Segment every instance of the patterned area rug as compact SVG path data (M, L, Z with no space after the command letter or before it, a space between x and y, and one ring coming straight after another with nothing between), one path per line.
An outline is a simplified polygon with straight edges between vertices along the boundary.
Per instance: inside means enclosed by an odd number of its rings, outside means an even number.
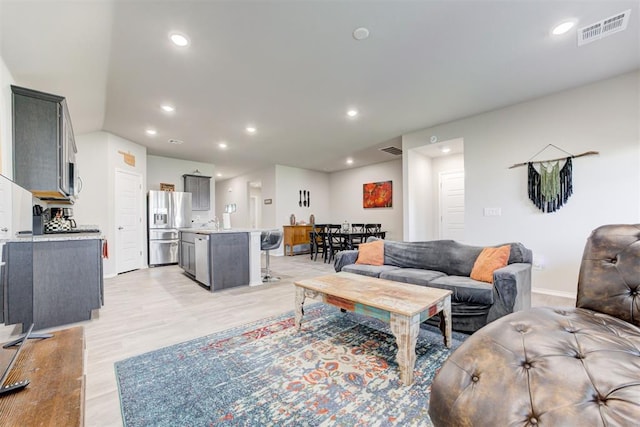
M293 312L154 351L118 362L115 366L125 426L201 426L219 424L249 426L300 426L339 425L346 426L431 425L427 413L431 381L436 371L451 352L443 343L443 338L438 329L422 326L416 347L417 359L413 385L404 387L400 381L395 356L396 350L395 339L384 322L351 313L341 313L337 308L318 303L306 306L301 333L297 333L294 326ZM453 348L458 347L466 335L454 333Z

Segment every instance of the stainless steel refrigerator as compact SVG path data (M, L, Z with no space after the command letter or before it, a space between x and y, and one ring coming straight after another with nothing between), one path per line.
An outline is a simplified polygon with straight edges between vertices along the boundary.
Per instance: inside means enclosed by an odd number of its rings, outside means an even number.
M149 266L155 265L174 264L178 263L179 229L191 227L192 202L192 193L182 192L149 191L148 198L148 244Z

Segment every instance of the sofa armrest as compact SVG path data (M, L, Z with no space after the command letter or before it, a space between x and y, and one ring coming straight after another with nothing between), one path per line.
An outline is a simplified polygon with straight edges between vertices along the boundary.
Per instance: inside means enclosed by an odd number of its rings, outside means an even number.
M358 250L345 250L337 253L335 259L334 264L334 268L336 272L340 272L344 266L352 264L356 262L358 255Z
M527 263L513 263L494 271L493 280L494 302L488 314L487 322L490 322L507 314L531 307L531 264Z

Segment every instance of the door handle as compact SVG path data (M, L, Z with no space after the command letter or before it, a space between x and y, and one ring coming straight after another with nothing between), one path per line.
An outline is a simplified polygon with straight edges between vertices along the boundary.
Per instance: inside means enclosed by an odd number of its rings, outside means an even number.
M6 227L4 227L0 229L0 231L5 232L9 231L8 230L8 228Z
M122 230L125 228L121 226L120 227L119 225L118 230Z

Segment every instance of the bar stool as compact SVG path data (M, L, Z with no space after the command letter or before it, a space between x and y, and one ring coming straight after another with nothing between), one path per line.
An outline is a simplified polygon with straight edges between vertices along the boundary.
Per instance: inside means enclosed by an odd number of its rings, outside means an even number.
M283 232L279 230L266 230L261 232L261 250L265 251L265 256L266 260L265 265L265 274L262 279L262 282L272 282L280 280L280 277L275 277L271 276L270 265L270 251L276 249L281 245L283 238Z

